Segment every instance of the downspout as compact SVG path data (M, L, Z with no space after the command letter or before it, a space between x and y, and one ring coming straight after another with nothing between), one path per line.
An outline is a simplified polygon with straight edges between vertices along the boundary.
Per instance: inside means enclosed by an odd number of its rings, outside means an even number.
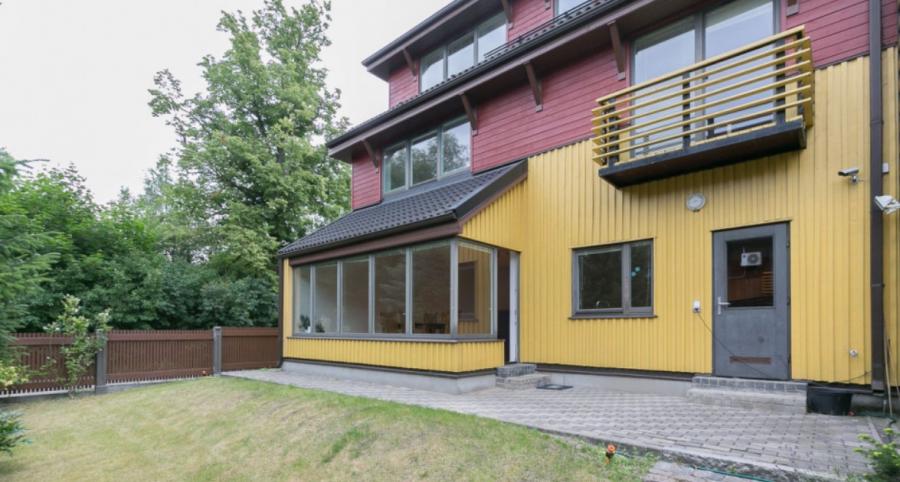
M874 392L885 390L884 375L885 371L884 338L885 334L884 301L884 266L883 213L874 203L874 197L883 194L883 123L882 60L881 51L882 43L881 0L869 0L869 38L870 122L870 221L871 323L871 386Z

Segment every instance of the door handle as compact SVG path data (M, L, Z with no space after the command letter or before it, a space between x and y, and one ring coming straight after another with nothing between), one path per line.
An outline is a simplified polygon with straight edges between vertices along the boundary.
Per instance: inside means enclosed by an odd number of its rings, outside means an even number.
M730 302L723 301L721 296L717 297L717 314L719 315L723 314L722 308L730 306Z

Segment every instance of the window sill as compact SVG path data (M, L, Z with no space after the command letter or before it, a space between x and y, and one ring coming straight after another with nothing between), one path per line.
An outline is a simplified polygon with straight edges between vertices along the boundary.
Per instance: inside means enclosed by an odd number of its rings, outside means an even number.
M288 339L297 340L331 340L354 341L368 341L430 343L447 343L452 344L459 343L482 342L492 342L503 341L495 337L474 337L470 338L460 337L455 338L443 337L412 337L390 336L344 336L336 334L332 335L328 334L316 335L297 335L295 334L288 337Z
M570 316L568 320L582 320L605 319L654 319L658 317L653 313L609 313L607 314L575 314Z

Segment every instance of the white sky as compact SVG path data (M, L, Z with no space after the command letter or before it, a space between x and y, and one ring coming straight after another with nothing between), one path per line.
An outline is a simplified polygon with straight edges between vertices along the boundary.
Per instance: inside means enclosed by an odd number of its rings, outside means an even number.
M168 67L182 82L186 95L204 87L197 63L208 52L219 57L227 47L227 37L215 29L221 10L249 12L262 6L263 0L0 0L0 145L17 159L50 159L54 165L75 164L100 203L114 199L123 185L139 193L146 170L154 166L159 155L174 146L174 136L162 119L152 117L147 103L154 73ZM333 23L329 33L332 43L323 56L331 88L342 89L342 112L354 125L387 109L387 84L364 70L361 60L443 6L449 0L332 0ZM301 0L285 0L288 5L297 5Z

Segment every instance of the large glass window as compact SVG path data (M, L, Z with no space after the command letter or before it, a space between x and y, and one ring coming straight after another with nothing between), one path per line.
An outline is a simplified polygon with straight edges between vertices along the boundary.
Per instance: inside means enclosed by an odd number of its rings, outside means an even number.
M293 269L294 276L293 281L293 324L296 333L311 333L311 309L312 305L311 270L308 266Z
M475 337L496 336L497 299L498 295L496 266L498 262L497 249L471 242L446 240L376 253L371 255L296 267L293 271L293 332L297 335L319 335L357 337L366 335L377 338L412 337Z
M411 143L410 151L412 179L413 185L428 181L436 178L438 173L439 154L438 149L439 143L438 138L436 133L431 133Z
M586 2L586 0L555 0L555 9L557 15L565 13L582 4Z
M447 77L450 78L473 66L475 62L475 52L474 33L462 37L453 42L448 45L447 58Z
M573 268L573 311L575 315L588 315L647 314L652 311L652 242L648 241L636 242L574 251Z
M431 52L422 58L420 64L420 93L450 78L484 60L486 54L502 45L506 42L506 16L502 13L483 22L474 29L457 38L448 44Z
M341 331L345 333L368 333L369 299L368 293L369 279L369 258L362 258L342 262Z
M634 45L632 80L636 85L772 35L775 30L775 3L771 0L736 0L711 10L692 16L636 39ZM714 82L716 78L731 77L738 70L770 61L772 58L761 58L696 80L657 91L658 86L651 87L652 92L635 91L639 104L651 103L649 107L634 109L643 127L628 133L639 137L631 142L637 155L679 147L685 139L677 137L679 130L699 127L695 125L680 126L643 136L639 134L660 128L665 123L671 123L679 111L698 107L702 104L716 104L704 109L697 109L688 115L693 118L728 109L769 96L772 92L762 92L725 102L716 103L736 94L734 90L713 93L698 101L685 101L680 96L652 104L654 100L695 84ZM700 96L711 90L721 90L773 70L761 69L716 83L710 87L693 91L691 97ZM723 132L760 123L768 118L748 120L698 133L693 137L706 138ZM709 125L767 109L772 106L764 104L714 118L704 118L703 125ZM762 79L742 87L742 91L748 91L763 85L772 79ZM669 137L674 139L642 148L642 144ZM660 102L672 108L660 110ZM740 62L744 57L737 57L732 62ZM750 52L745 57L758 53ZM652 122L660 118L659 124Z
M404 251L394 251L396 252L383 253L375 256L375 273L374 292L375 314L375 332L401 334L406 332L406 255Z
M498 15L483 23L476 29L477 47L477 63L482 62L488 53L500 47L506 43L507 37L506 33L507 29L506 24L506 19L504 15Z
M471 132L469 123L464 120L454 120L423 136L394 146L385 151L384 163L384 192L388 193L407 187L436 179L445 174L454 172L467 168L470 164Z
M386 150L383 163L384 167L384 176L385 192L393 191L402 188L406 185L406 167L407 149L405 144L393 147Z
M314 293L313 318L312 329L314 333L333 333L337 332L338 323L337 304L337 289L338 281L337 264L326 265L318 266L315 273L314 284L315 289Z
M413 333L420 334L449 334L451 322L450 317L450 255L451 247L449 243L437 245L412 248Z
M420 90L424 91L443 81L446 77L444 57L444 49L443 47L428 54L421 59L420 80Z
M469 123L463 120L454 125L450 124L442 130L442 173L448 173L460 170L466 168L470 165L470 151L471 135Z
M492 316L494 312L493 301L493 285L494 273L491 250L474 244L459 242L458 254L458 333L462 335L479 334L491 334L493 320Z

